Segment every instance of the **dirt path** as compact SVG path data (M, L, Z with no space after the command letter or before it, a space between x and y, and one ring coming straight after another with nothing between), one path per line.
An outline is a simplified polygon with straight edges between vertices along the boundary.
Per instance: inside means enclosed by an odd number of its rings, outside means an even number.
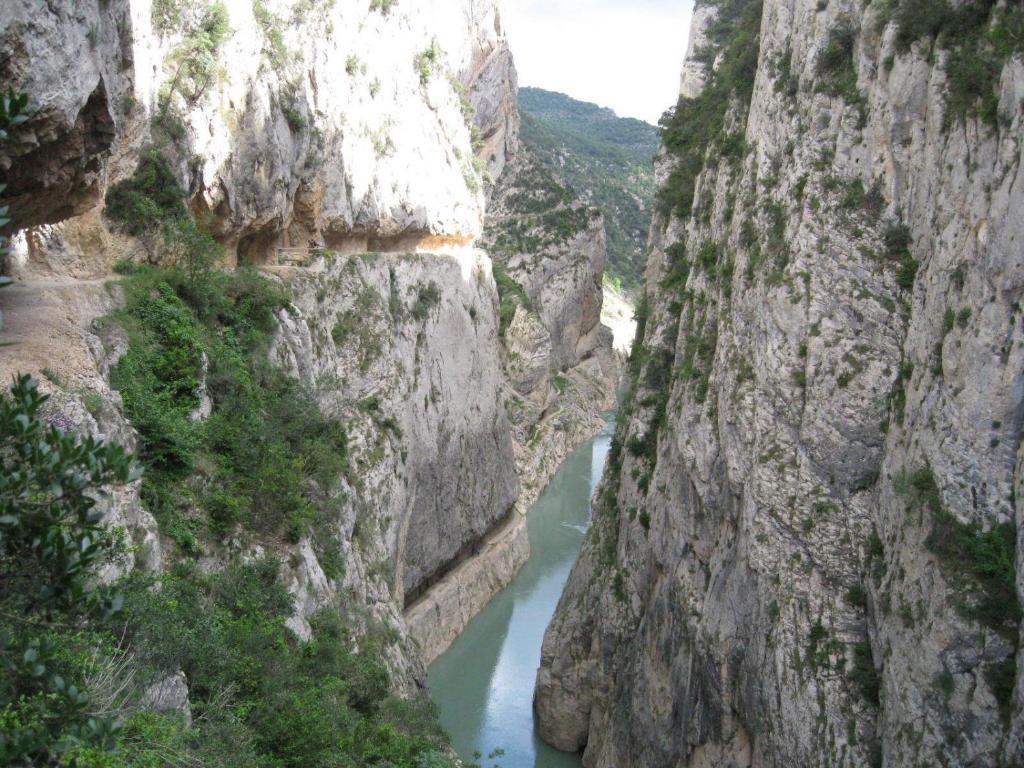
M97 377L96 363L88 343L91 324L97 318L115 309L116 302L106 286L109 279L77 280L68 278L19 282L0 290L0 309L3 325L0 335L0 378L5 384L15 373L26 372L40 377L44 368L65 385L70 387L83 386Z

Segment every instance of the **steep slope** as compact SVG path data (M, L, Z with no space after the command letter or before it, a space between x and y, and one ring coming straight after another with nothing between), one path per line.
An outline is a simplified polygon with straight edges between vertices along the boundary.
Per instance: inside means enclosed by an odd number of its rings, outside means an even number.
M655 127L638 120L618 117L610 110L575 100L565 95L534 88L522 88L519 93L523 142L540 161L603 213L608 241L609 277L620 281L631 291L641 287L647 237L653 209L654 180L652 160L658 145L658 132Z
M546 637L535 699L543 738L564 749L584 748L587 766L726 766L1015 765L1024 761L1021 676L1018 672L1021 562L1022 295L1021 230L1024 63L1019 51L1024 14L1018 5L893 3L885 7L834 3L726 0L697 7L679 105L665 125L658 171L660 210L652 227L641 327L631 363L631 387L595 511L595 523Z
M575 447L598 432L604 423L600 413L613 407L617 375L610 330L601 324L603 278L607 257L604 221L599 211L576 197L574 191L564 186L524 147L508 166L491 197L483 243L493 260L501 304L500 313L508 382L507 409L515 438L520 474L525 479L521 501L526 509L544 488L559 464Z
M209 713L186 733L190 760L212 765L252 765L265 758L314 765L331 750L360 764L386 759L396 765L448 764L430 717L386 698L391 690L411 695L422 681L423 659L402 618L402 609L510 517L519 494L499 334L499 301L489 258L472 246L482 227L484 166L498 172L516 146L515 75L495 3L203 2L144 3L110 1L91 3L10 3L0 8L4 82L29 94L34 113L0 148L17 237L4 271L20 281L4 291L1 373L33 372L51 395L50 422L136 447L148 473L104 504L108 522L124 528L130 548L107 576L131 571L128 623L141 668L129 694L134 708ZM208 753L222 724L238 749L218 763ZM283 719L301 711L315 738L295 738ZM314 657L327 665L320 683L306 677ZM236 263L264 265L263 271L219 271ZM238 648L254 637L267 647ZM282 256L303 266L277 266Z

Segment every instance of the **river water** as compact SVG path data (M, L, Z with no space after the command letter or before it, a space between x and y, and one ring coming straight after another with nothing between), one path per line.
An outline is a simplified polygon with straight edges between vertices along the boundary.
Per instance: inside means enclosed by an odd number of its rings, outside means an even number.
M485 768L580 768L580 756L561 753L541 742L536 732L531 702L544 632L551 619L590 522L590 499L602 473L614 425L611 420L601 435L575 451L562 464L547 489L527 514L531 556L515 579L491 600L482 612L472 619L461 636L429 669L429 688L439 711L441 723L451 737L453 747L467 764L478 763Z

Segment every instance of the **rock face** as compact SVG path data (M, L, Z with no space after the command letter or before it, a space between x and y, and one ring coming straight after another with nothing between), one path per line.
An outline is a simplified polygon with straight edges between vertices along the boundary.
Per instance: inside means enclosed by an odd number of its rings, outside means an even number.
M110 371L127 349L127 337L117 328L100 321L120 304L119 292L98 282L79 283L68 280L42 286L19 284L7 288L3 298L4 322L0 338L6 349L0 360L0 375L6 383L19 373L31 373L40 379L41 388L51 396L44 410L45 419L59 428L118 443L133 451L138 447L138 436L123 414L120 395L108 384ZM121 559L105 568L104 576L110 579L134 567L152 573L162 566L162 548L156 521L139 501L139 482L115 490L98 501L110 523L126 529L131 545Z
M502 404L502 369L498 352L493 280L488 257L476 251L456 256L433 255L336 257L310 268L288 271L297 312L282 316L280 338L272 355L315 390L324 409L348 422L370 419L374 443L359 471L363 484L359 496L375 500L366 507L368 517L359 524L382 533L395 595L410 600L510 513L518 493L510 432Z
M494 0L408 3L373 11L369 3L230 0L220 5L194 2L155 5L139 2L43 3L19 0L0 9L4 48L13 52L2 64L5 83L30 93L36 112L1 158L14 220L24 227L61 221L94 207L108 184L132 174L140 147L154 143L176 158L195 211L205 215L232 257L247 263L267 263L278 246L305 246L314 241L347 253L377 248L400 250L470 242L482 230L483 186L469 145L474 119L461 92L469 87L493 168L498 170L516 138L515 75Z
M531 312L523 309L509 338L503 334L491 261L472 245L483 229L485 177L499 175L518 149L516 73L495 0L381 3L317 0L41 3L18 0L0 7L5 84L29 93L34 112L0 157L18 235L4 271L20 281L4 292L3 370L42 373L58 422L133 445L138 440L107 378L129 342L116 323L101 320L124 305L118 291L103 284L120 261L162 261L160 247L118 231L102 212L106 190L134 174L144 153L153 148L169 161L195 218L224 246L226 264L255 263L288 286L293 306L281 314L271 359L308 386L324 412L338 419L346 433L354 477L341 481L330 524L297 542L275 542L283 581L296 601L289 625L301 638L311 637L310 616L344 596L354 634L374 623L393 628L399 642L387 645L388 662L409 681L421 678L423 658L406 633L401 610L429 592L432 624L409 620L426 658L434 658L529 556L522 514L567 452L602 426L597 414L608 401L611 359L598 322L605 257L601 224L588 210L580 235L537 257L541 272L518 275L530 289ZM133 566L157 570L174 551L131 487L111 505L110 520L127 528L135 542ZM226 538L203 555L204 569L265 554L270 545ZM505 404L514 392L532 402L529 420L511 424ZM528 384L508 377L519 370L509 349L539 360ZM303 268L277 267L277 248L297 248L310 259ZM474 574L456 593L431 588L453 569ZM206 419L216 404L202 398L194 418ZM521 495L518 471L531 473L527 493ZM326 246L326 255L305 252L312 242Z
M127 0L82 2L66 0L43 4L34 0L13 0L0 7L0 47L5 53L0 65L0 78L6 85L32 94L32 121L13 134L0 157L0 164L7 187L4 194L19 228L60 220L82 213L95 204L103 193L106 167L112 149L127 129L125 107L133 98L133 23L131 3Z
M518 464L525 489L521 504L524 510L536 499L565 455L602 428L601 412L613 407L616 376L611 332L601 324L602 281L607 261L607 243L601 213L583 202L544 167L524 146L506 169L491 196L483 242L504 276L501 284L505 361L508 383L508 408L516 439Z
M1022 160L1024 64L1019 54L999 61L994 121L948 96L958 87L927 39L910 44L900 23L852 4L741 0L698 8L676 121L667 130L658 170L663 207L653 226L639 345L631 361L631 388L595 509L595 522L545 639L535 698L543 738L562 749L583 749L586 766L1005 766L1024 762L1018 596L1024 571L1019 541L1024 372L1020 300L1024 289Z
M470 101L474 109L474 123L477 133L476 157L485 162L492 179L497 179L518 150L520 118L517 102L518 80L514 62L505 37L497 4L480 4L480 8L471 8L472 25L478 35L470 68L463 73L463 81L468 85Z
M510 159L491 195L483 243L494 259L501 307L499 331L505 382L502 399L510 422L516 469L522 484L515 511L503 525L472 549L478 555L460 564L406 612L406 621L429 663L449 647L469 621L514 575L530 555L525 515L569 452L604 428L602 413L613 407L617 373L611 331L601 325L602 281L607 255L604 227L598 212L579 201L574 192L557 182L524 147Z

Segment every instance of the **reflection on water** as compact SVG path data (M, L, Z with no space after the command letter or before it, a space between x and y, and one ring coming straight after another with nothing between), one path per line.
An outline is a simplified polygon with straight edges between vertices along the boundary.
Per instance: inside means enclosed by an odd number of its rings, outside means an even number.
M532 706L533 690L544 632L554 611L589 524L591 495L600 477L614 424L610 422L602 434L569 456L527 517L532 555L515 580L499 594L469 624L453 646L429 668L430 692L440 711L441 722L451 736L454 748L465 761L506 768L579 768L579 757L558 752L544 744L536 735ZM504 751L488 759L495 750Z

